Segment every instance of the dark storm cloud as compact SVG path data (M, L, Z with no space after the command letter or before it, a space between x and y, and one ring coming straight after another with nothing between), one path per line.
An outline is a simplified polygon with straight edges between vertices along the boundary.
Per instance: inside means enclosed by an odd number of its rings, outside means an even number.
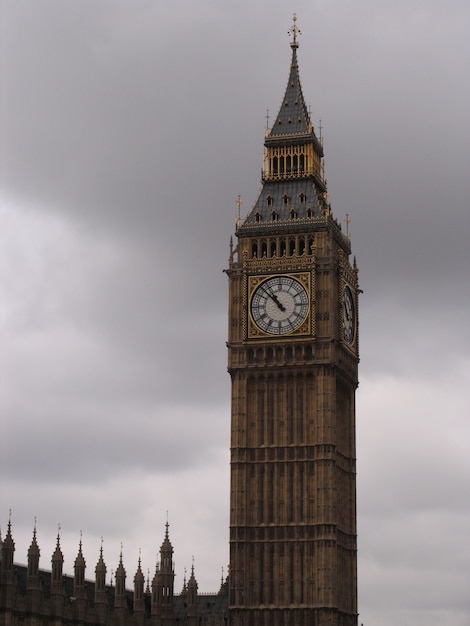
M361 288L361 384L358 396L360 622L467 626L468 559L461 549L468 536L468 426L469 342L466 330L470 301L468 232L470 92L467 75L470 10L467 2L300 2L295 7L279 1L204 3L132 1L72 2L3 2L1 6L1 90L2 306L2 434L1 441L3 525L11 505L20 562L30 542L33 516L38 514L42 554L52 554L57 521L62 521L67 572L75 556L80 526L88 535L88 563L94 563L102 533L110 564L124 539L131 562L142 545L146 567L152 568L168 508L180 577L196 546L205 546L196 557L198 579L205 591L218 588L220 567L227 559L229 380L226 370L226 266L239 192L243 199L242 216L250 210L258 192L266 107L272 122L280 105L291 57L286 32L295 9L301 30L299 61L304 93L317 131L321 117L332 211L341 223L349 212L353 249L358 258Z

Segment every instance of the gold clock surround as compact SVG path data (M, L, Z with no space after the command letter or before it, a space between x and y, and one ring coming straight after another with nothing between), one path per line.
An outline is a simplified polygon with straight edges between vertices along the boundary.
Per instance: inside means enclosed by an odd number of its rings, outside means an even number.
M252 315L251 306L248 306L247 333L248 339L265 339L274 338L277 340L288 339L299 336L303 337L311 334L312 324L311 272L305 272L289 273L283 272L258 275L252 275L248 276L248 295L247 302L251 303L254 294L261 284L272 278L283 277L291 278L301 284L307 294L308 300L307 314L302 322L292 332L281 334L272 334L261 329L256 323Z

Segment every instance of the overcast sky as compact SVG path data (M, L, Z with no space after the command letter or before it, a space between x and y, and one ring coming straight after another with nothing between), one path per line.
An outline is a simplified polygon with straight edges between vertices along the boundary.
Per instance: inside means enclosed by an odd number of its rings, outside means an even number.
M25 562L36 515L42 568L49 569L59 522L66 573L72 573L81 529L88 578L93 579L102 535L109 580L118 563L121 541L130 589L141 547L143 570L153 573L168 511L179 592L193 554L200 591L217 591L228 560L230 386L226 370L227 280L224 274L236 217L236 196L241 193L245 215L254 203L259 191L266 108L273 120L281 103L290 65L289 29L294 10L301 30L299 57L302 86L316 129L321 118L327 178L333 213L340 222L349 212L352 245L361 273L361 358L357 410L358 451L359 619L366 626L470 626L470 251L470 81L470 3L466 0L119 0L0 0L0 169L0 266L1 366L0 521L4 537L11 507L17 562Z

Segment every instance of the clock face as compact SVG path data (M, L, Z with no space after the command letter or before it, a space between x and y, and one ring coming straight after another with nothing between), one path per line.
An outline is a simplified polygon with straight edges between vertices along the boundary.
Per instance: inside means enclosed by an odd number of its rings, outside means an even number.
M345 286L343 293L343 329L344 337L345 341L352 345L355 335L355 315L354 302L351 290L349 286Z
M251 314L254 322L264 332L275 335L282 335L290 333L297 329L307 317L309 306L309 300L307 292L303 285L294 278L283 275L271 277L261 283L255 290L251 299Z

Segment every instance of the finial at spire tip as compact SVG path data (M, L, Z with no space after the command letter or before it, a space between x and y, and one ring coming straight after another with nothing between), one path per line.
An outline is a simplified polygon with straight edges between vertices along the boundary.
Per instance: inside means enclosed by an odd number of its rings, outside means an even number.
M299 43L298 45L297 37L302 34L300 30L296 24L297 18L296 13L294 13L292 18L293 22L293 24L289 30L288 29L288 34L292 36L292 40L290 44L292 49L294 49L298 48Z

